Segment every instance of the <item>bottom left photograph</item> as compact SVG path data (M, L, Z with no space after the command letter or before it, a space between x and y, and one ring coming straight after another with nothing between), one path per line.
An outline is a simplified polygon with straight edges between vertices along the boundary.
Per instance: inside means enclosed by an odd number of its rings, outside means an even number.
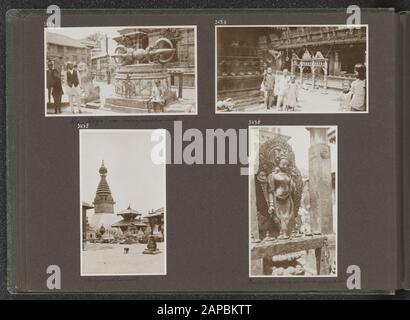
M122 130L109 129L105 130L80 130L80 205L81 227L81 276L155 275L166 275L166 163L160 159L153 159L153 149L156 148L165 154L165 130L160 129L150 130Z

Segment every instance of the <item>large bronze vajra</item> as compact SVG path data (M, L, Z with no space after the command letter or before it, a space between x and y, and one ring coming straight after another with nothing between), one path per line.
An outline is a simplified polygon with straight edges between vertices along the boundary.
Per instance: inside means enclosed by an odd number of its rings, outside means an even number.
M161 38L156 40L153 46L148 46L145 48L140 48L133 46L133 41L126 42L122 41L127 45L122 44L117 46L113 55L111 55L115 60L118 65L129 65L143 63L148 63L152 62L157 63L164 64L172 60L175 52L176 51L172 43L169 39L165 38Z

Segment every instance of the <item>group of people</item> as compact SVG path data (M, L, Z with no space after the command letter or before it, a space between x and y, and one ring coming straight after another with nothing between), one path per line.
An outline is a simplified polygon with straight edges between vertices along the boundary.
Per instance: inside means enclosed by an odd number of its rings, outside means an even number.
M68 97L70 107L73 114L75 113L74 106L78 107L78 113L81 113L81 77L76 65L71 62L67 62L66 67L66 71L62 73L62 67L54 64L52 60L47 63L47 73L46 77L48 97L48 103L51 104L51 96L53 99L53 105L55 114L62 114L61 106L63 94L66 93ZM64 86L65 92L64 92L63 88Z
M347 82L343 83L343 90L339 98L340 102L339 107L339 112L349 112L366 111L366 70L365 66L361 64L357 64L354 71L356 79L350 84Z
M293 75L289 75L288 69L284 69L282 73L278 71L274 74L271 67L268 67L264 73L263 80L261 86L261 90L264 94L264 99L267 110L273 109L275 104L278 111L283 111L281 110L289 111L289 110L293 111L296 109L298 98L298 86L296 82L296 77Z
M298 93L299 87L296 81L296 78L293 74L289 75L288 69L284 69L282 73L278 71L274 74L271 67L268 67L265 72L261 86L261 90L264 94L264 103L267 110L274 108L275 104L278 111L295 111L298 103ZM339 97L340 102L339 107L340 112L361 112L366 111L366 67L362 64L357 64L354 69L354 72L356 79L350 83L348 82L343 83L343 87L342 92Z

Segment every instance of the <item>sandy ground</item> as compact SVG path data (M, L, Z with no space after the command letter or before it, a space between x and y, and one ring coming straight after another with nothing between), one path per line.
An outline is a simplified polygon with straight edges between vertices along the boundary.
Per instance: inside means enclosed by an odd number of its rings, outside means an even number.
M303 89L299 89L298 105L294 112L313 113L335 113L340 112L339 107L340 104L339 99L340 91L328 89L325 94L322 89L320 89L313 91ZM280 113L284 111L278 111L276 107L269 110L267 110L264 104L259 104L257 105L252 105L244 107L240 107L238 111L240 112L271 113Z
M85 248L82 252L82 275L97 275L108 274L112 275L131 274L166 274L166 258L164 250L164 243L157 243L160 253L153 255L142 253L146 246L146 244L133 244L129 245L123 244L87 244ZM129 254L124 254L124 247L129 248Z

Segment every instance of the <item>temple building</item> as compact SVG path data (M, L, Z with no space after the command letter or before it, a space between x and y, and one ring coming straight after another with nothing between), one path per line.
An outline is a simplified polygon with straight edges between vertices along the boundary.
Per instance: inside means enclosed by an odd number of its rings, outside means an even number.
M93 204L94 206L94 213L90 219L90 226L95 230L99 230L102 226L106 229L109 229L113 223L118 221L118 217L114 213L114 205L115 203L112 196L111 191L106 178L108 171L104 164L103 160L101 166L99 170L100 177L100 181L97 188L96 193Z
M147 215L145 215L144 220L147 221L151 229L151 234L155 236L159 236L163 238L164 236L164 209L163 207L154 211L154 210L149 211Z
M357 64L366 64L366 43L367 31L365 27L353 28L345 26L319 27L225 27L217 28L217 84L218 100L230 98L249 104L255 101L259 101L261 84L266 68L271 67L274 72L286 69L295 74L300 81L304 84L340 90L345 82L350 82L354 80L354 69Z
M47 47L46 51L47 55L47 60L54 61L55 65L60 67L64 65L69 61L70 61L76 64L81 63L79 62L89 63L90 47L85 43L79 40L60 34L52 32L47 31L45 32L46 38L46 43Z
M145 28L138 30L145 32L147 35L147 43L155 43L155 41L161 38L166 38L170 40L176 50L173 60L167 64L168 71L171 73L184 73L183 85L186 87L195 87L195 29L193 28ZM172 85L178 85L178 77L171 77Z
M91 64L91 76L93 80L99 81L103 81L109 84L111 83L111 78L114 73L115 69L115 63L113 58L109 56L108 48L109 48L107 35L104 35L95 41L95 46L90 50L91 58L90 56Z
M119 228L124 233L128 232L135 233L139 232L140 230L144 233L148 226L148 224L142 221L142 214L135 210L131 208L130 204L127 209L123 210L116 215L121 216L122 220L112 225L113 228Z
M84 201L82 201L82 237L83 241L89 240L93 238L95 238L95 233L90 227L87 216L87 210L93 209L95 207L94 206Z

